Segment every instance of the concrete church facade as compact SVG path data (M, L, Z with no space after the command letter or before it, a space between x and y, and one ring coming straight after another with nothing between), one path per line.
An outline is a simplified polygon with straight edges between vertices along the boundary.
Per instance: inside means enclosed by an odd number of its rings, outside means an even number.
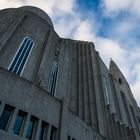
M115 63L111 59L109 70L105 65L97 52L93 43L89 42L60 38L55 31L51 20L47 14L40 9L30 6L6 9L0 11L0 93L0 140L22 140L26 139L33 140L140 140L140 112L136 102L131 92L129 85L121 72Z

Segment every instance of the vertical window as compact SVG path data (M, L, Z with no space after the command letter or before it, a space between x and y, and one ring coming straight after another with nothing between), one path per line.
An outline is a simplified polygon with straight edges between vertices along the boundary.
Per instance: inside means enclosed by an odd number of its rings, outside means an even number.
M105 92L107 103L108 105L110 103L109 99L109 95L107 86L107 82L105 77L103 77L104 86L105 90Z
M23 122L25 118L25 113L21 111L20 110L16 118L13 129L13 133L17 135L19 135L20 132L23 124Z
M8 105L7 104L4 108L4 109L0 118L0 129L5 130L7 127L13 112L14 108Z
M13 72L17 74L17 75L21 75L23 71L29 57L33 47L34 43L31 37L25 37L19 47L10 65L8 69Z
M51 94L54 95L55 91L56 84L58 72L58 64L55 62L54 61L51 69L48 85L48 88Z
M57 130L56 128L52 126L51 131L50 140L56 140L56 136Z
M46 140L48 138L46 137L47 135L46 136L47 131L47 127L48 125L44 122L42 122L40 134L40 136L39 140Z
M68 140L70 140L70 136L68 136Z
M33 134L37 120L36 118L32 117L31 117L28 127L26 135L26 139L31 140L33 136Z

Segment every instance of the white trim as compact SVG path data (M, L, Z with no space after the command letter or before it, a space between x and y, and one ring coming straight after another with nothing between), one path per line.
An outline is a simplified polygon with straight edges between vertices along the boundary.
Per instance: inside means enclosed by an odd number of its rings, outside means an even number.
M21 59L20 63L16 72L17 75L19 71L19 70L21 67L23 61L25 57L27 52L28 52L28 49L30 52L29 48L30 50L30 46L32 42L29 42L29 44L26 49L24 55L23 53L23 57ZM26 62L26 61L25 60L25 62ZM24 64L23 63L23 65L24 65Z
M25 68L27 62L32 51L34 45L34 41L33 43L29 53L27 58L22 69L20 76L21 76Z
M18 58L14 67L12 71L13 72L16 67L19 60L26 46L28 42L28 39L25 44L21 53ZM18 51L19 52L20 48ZM19 53L16 54L17 55ZM23 41L23 43L24 43L24 42ZM15 57L16 58L16 55ZM14 60L15 60L15 59L14 58ZM14 62L14 61L13 60L13 62ZM21 62L20 61L20 63L21 63Z
M17 50L15 55L14 56L14 57L11 62L8 68L8 71L11 66L17 54L23 43L26 38L25 37Z

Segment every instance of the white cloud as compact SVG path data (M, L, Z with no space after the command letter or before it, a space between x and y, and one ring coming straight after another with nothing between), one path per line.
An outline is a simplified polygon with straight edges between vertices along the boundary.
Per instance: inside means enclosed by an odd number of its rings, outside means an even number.
M131 2L131 0L103 0L105 7L109 12L117 12L119 10L123 10L128 8Z
M93 41L95 37L96 31L96 29L93 33L92 30L92 26L94 25L90 25L92 24L87 20L85 20L80 22L79 23L77 29L74 34L73 38L78 40Z
M136 80L140 80L140 64L139 63L135 65L134 68L133 72L137 75Z
M53 15L54 10L53 12L54 5L55 7L56 5L57 0L47 0L47 3L46 0L24 0L25 4L23 5L30 5L35 6L40 8L49 14L49 15Z
M0 9L12 7L19 7L25 5L30 5L38 7L45 11L50 15L52 15L57 12L58 9L59 11L60 12L69 13L71 12L72 14L75 4L74 5L75 1L75 0L49 0L45 1L47 0L1 0L0 3Z
M132 6L131 4L130 9L132 13L133 14L137 15L139 18L140 14L140 6L139 8L140 4L140 0L131 0L132 2Z
M140 15L140 7L139 9L140 1L138 0L103 0L102 6L105 8L107 14L111 15L114 14L119 13L121 11L126 11L132 14L137 16L138 18Z
M121 48L120 44L117 42L111 39L107 38L100 37L96 37L95 40L95 44L96 48L99 52L101 56L107 65L108 65L108 64L111 58L112 59L113 59L122 71L124 74L126 78L128 78L130 74L130 72L128 66L126 62L127 51L125 49Z
M58 9L60 13L61 12L68 13L72 12L71 13L73 12L74 4L75 0L69 0L71 1L65 0L58 0L60 1L56 0L46 0L48 1L44 0L26 0L25 3L26 1L26 5L33 5L39 7L45 11L50 15L54 15L55 13L57 14Z
M57 0L57 4L56 5L58 9L64 12L72 12L74 8L75 4L75 0L58 0L60 1Z
M139 106L140 106L140 80L139 80L137 81L136 81L134 85L131 85L132 91L133 94L135 99L136 99Z
M55 25L55 29L59 35L59 36L64 37L66 38L71 36L75 30L75 28L77 28L79 21L80 23L79 19L77 19L72 16L68 18L64 16L60 17L59 17L56 22L57 22Z
M23 5L23 1L21 0L10 0L12 1L8 0L1 0L0 3L0 9L9 8L14 7L18 7L22 5Z

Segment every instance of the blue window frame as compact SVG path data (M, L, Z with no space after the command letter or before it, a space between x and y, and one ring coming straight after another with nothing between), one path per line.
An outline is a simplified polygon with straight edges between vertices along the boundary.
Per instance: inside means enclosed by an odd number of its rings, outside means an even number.
M0 129L5 130L7 128L8 124L13 112L14 108L8 105L7 104L4 108L4 109L0 118Z
M20 45L20 46L17 51L8 69L13 72L17 74L17 75L21 75L24 69L28 59L31 53L32 49L34 45L33 39L30 37L25 37Z
M47 131L48 124L44 122L42 122L40 134L39 140L46 140L48 138L46 136L48 135L46 135Z
M55 93L56 84L58 73L58 64L55 62L54 61L51 69L48 85L48 88L51 94L54 95Z
M16 118L13 129L13 133L17 135L19 135L22 127L23 125L23 124L25 117L25 113L21 111L20 110Z
M26 135L26 139L31 140L33 136L34 131L37 120L33 117L31 117L28 127Z

